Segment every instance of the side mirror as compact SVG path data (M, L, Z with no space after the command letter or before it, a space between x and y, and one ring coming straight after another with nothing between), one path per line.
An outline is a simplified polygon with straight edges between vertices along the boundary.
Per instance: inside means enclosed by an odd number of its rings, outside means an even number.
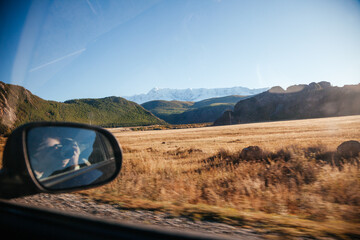
M40 122L26 124L14 130L8 139L4 150L3 159L3 168L0 173L0 197L5 198L10 198L34 194L42 192L49 193L67 192L70 191L95 187L110 182L117 176L120 171L122 162L122 151L115 137L109 132L103 128L83 124L51 122Z

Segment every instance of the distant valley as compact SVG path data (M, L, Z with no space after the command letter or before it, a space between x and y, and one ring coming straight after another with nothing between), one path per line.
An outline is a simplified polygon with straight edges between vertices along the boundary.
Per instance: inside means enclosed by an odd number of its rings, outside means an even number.
M222 115L223 112L227 110L233 110L236 103L240 101L250 97L251 96L239 96L236 95L232 96L223 97L206 99L201 101L196 102L184 101L169 101L159 100L147 102L142 104L143 107L154 114L156 116L171 124L183 124L202 123L213 122Z

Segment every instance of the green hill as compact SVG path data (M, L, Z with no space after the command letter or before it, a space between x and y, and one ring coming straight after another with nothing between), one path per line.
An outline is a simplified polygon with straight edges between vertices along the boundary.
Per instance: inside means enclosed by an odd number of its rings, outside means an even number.
M0 133L7 133L16 127L27 122L36 121L66 121L84 123L105 127L136 126L158 124L164 124L165 122L159 119L139 105L119 97L109 97L98 99L82 99L70 100L63 103L53 101L49 101L39 98L23 87L0 82Z
M238 96L235 95L231 96L207 99L197 102L168 101L160 100L147 102L141 105L158 117L169 123L174 124L182 124L201 123L212 122L221 116L224 111L228 110L232 110L235 104L241 100L242 100L248 97L244 96Z

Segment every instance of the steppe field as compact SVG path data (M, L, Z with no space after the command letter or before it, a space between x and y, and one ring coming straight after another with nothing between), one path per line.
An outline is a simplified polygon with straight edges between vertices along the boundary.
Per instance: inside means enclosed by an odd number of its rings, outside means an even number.
M205 220L221 222L256 230L272 238L271 233L276 233L278 237L302 237L320 239L349 239L360 238L360 170L359 157L343 157L337 152L337 148L341 143L351 140L360 141L360 116L341 117L225 126L166 130L134 131L124 128L109 129L117 138L123 149L123 165L119 177L111 183L101 187L76 193L100 202L109 203L124 209L134 210L143 209L159 212L167 212L174 216L186 216L192 221ZM5 140L1 139L0 143L2 148ZM241 151L245 148L250 151Z
M353 140L360 141L360 116L343 117L261 123L189 129L141 131L127 131L121 128L109 130L115 135L122 147L124 155L123 166L120 176L113 182L103 187L83 192L82 193L100 201L111 203L125 209L145 209L170 212L175 216L179 215L186 216L194 220L204 220L219 221L241 226L255 228L261 231L274 231L290 236L307 236L316 238L331 237L349 239L360 236L360 175L359 158L340 158L336 152L338 146L345 141ZM241 153L242 149L249 146L258 146L256 153L245 155Z

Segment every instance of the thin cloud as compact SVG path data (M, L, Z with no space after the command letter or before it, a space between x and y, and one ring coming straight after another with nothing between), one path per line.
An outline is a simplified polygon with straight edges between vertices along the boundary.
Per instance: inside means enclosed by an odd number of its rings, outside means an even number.
M63 60L67 58L81 53L87 49L85 48L79 50L64 56L56 59L49 62L36 67L29 70L29 72L33 72L38 70L47 66Z
M97 13L93 6L89 0L86 0L87 3L94 14L97 15Z

